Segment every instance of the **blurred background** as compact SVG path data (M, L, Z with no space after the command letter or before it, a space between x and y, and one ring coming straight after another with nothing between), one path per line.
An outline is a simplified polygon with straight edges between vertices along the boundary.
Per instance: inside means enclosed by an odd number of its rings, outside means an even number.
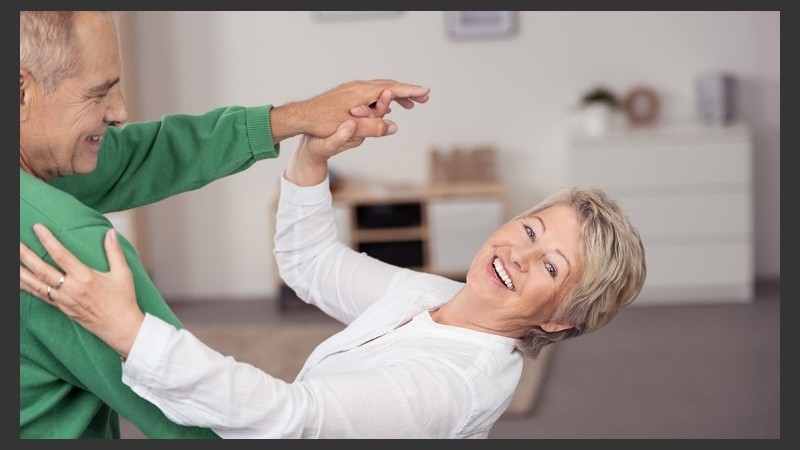
M715 70L734 74L739 82L739 117L752 128L752 166L754 277L778 278L780 273L780 12L555 12L520 11L514 35L504 38L454 40L446 28L446 13L439 11L414 11L325 19L307 11L207 12L126 12L122 29L126 90L135 120L151 120L171 112L198 113L223 105L279 104L304 99L351 79L390 78L431 87L431 102L409 111L395 106L392 118L399 124L399 133L340 156L331 164L343 174L390 182L425 182L430 149L489 144L497 149L497 172L508 188L510 213L520 212L569 182L568 149L569 127L583 94L599 84L622 96L635 85L650 85L660 94L659 123L697 121L696 86L698 77ZM139 227L140 249L162 293L168 298L268 298L275 295L268 206L277 190L278 179L297 140L283 142L281 156L199 190L146 207Z
M400 126L396 135L371 141L332 160L331 166L342 179L368 186L426 186L443 176L435 172L434 155L470 154L490 148L489 179L499 185L497 220L507 220L538 202L551 192L569 184L598 183L618 197L640 227L648 250L649 280L642 303L662 318L695 307L684 314L692 318L705 307L732 308L738 324L747 325L754 314L764 314L773 339L764 343L770 350L767 399L760 400L765 425L751 433L764 438L779 435L778 307L765 313L742 310L758 302L760 285L778 286L780 272L780 11L676 11L642 12L521 11L515 12L377 11L368 12L275 11L131 12L122 13L120 24L124 69L123 84L134 120L152 120L169 113L200 113L224 105L280 104L305 99L352 79L388 78L431 87L431 101L408 111L396 105L390 117ZM135 210L111 215L120 230L134 242L162 295L185 315L207 303L255 303L273 309L283 295L272 257L273 206L280 176L297 141L295 137L281 143L281 156L195 191ZM436 248L434 223L423 247L428 258L445 258L448 248ZM751 386L766 383L749 371L739 378ZM470 222L469 202L451 216ZM708 308L708 320L725 313ZM597 103L606 105L604 113L593 112ZM736 425L721 426L735 435ZM763 371L764 361L752 363ZM773 287L772 302L780 298Z

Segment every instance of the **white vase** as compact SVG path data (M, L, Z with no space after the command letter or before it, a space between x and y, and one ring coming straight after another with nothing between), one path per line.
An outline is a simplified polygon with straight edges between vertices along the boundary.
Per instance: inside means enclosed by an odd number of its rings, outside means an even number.
M608 132L611 127L612 115L613 111L611 106L607 103L603 102L593 102L585 106L582 111L584 130L587 135L594 136L599 136Z

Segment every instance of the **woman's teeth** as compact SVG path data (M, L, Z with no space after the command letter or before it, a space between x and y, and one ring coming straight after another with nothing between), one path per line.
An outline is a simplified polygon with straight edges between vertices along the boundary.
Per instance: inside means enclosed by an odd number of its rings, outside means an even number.
M496 273L500 279L505 285L508 289L514 291L515 289L514 285L511 279L507 273L501 262L499 258L495 258L493 262L493 267Z

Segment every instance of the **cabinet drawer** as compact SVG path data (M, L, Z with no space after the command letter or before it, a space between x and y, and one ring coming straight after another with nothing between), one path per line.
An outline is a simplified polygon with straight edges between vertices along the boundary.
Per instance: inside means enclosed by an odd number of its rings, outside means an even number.
M700 144L635 146L623 145L612 147L583 147L573 148L571 163L575 171L574 183L584 185L594 185L624 191L659 188L695 189L699 186L718 185L740 185L749 186L751 182L750 146L748 142L730 142L714 144Z
M753 271L753 258L751 245L746 242L738 243L715 243L683 245L649 245L645 247L648 273L640 298L633 304L664 303L690 303L697 300L727 302L732 300L745 301L752 301Z
M639 231L646 245L661 242L669 242L675 238L723 240L750 240L753 234L751 195L743 190L738 192L676 195L671 194L659 195L649 195L617 194L610 190L609 194L617 199Z
M502 200L495 198L460 198L456 199L435 199L428 203L430 264L432 270L439 272L466 273L474 257L487 238L500 226L504 223L504 204Z

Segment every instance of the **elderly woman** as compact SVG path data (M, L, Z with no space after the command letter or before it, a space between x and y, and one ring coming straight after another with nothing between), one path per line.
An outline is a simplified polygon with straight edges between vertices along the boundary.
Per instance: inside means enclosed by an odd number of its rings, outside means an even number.
M282 178L274 249L281 275L300 297L348 326L319 345L310 356L294 382L288 383L209 348L186 330L181 330L139 310L127 265L112 229L105 240L111 271L98 273L73 257L44 227L36 227L38 237L64 272L55 269L20 244L20 288L52 304L114 348L123 358L123 381L177 423L208 427L224 438L485 438L510 401L521 375L523 354L535 357L545 345L593 331L605 325L640 293L647 272L640 236L617 205L599 190L574 188L554 193L534 208L509 221L490 236L474 258L464 282L393 266L355 251L338 242L328 181L327 160L341 151L360 145L364 139L352 139L354 123L345 121L329 139L302 138Z

